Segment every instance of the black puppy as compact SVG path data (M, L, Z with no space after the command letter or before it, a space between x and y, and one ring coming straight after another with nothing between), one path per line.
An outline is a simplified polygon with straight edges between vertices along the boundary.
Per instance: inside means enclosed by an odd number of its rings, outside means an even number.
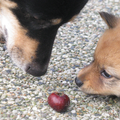
M0 0L0 29L1 35L0 33L1 38L5 38L8 51L13 61L22 69L28 73L33 75L34 76L40 76L44 74L46 72L50 58L53 44L58 28L63 24L69 21L75 16L77 15L87 2L89 0Z

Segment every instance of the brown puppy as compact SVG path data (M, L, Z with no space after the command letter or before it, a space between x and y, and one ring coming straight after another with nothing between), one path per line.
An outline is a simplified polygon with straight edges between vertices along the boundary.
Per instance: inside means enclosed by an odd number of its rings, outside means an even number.
M97 47L94 54L94 59L92 63L84 68L79 72L77 77L75 80L76 84L80 87L83 92L90 94L96 94L109 95L113 95L120 96L120 18L118 18L113 15L103 12L100 13L100 14L103 19L107 24L109 28L110 29L107 29L100 39L97 45Z

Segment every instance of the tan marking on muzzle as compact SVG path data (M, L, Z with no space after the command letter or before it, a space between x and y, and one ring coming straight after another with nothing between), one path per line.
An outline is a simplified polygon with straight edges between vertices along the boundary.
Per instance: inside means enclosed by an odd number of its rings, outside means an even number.
M21 30L17 32L17 33L14 37L14 38L16 41L15 42L15 46L21 49L22 51L22 56L27 62L31 63L34 58L35 60L36 56L37 48L39 44L40 43L35 40L27 36L26 35L26 31L21 29Z

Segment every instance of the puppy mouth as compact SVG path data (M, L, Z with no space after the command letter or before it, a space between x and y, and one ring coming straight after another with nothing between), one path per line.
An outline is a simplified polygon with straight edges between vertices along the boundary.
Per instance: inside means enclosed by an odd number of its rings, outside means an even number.
M85 87L84 84L80 87L79 86L79 90L89 95L99 95L99 93L91 88L92 87Z

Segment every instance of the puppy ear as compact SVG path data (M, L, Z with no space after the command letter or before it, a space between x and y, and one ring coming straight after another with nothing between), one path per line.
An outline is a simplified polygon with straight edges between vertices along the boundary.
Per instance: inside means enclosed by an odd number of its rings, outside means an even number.
M115 28L117 26L119 18L118 18L115 16L106 12L99 12L100 15L103 20L105 21L109 28Z

